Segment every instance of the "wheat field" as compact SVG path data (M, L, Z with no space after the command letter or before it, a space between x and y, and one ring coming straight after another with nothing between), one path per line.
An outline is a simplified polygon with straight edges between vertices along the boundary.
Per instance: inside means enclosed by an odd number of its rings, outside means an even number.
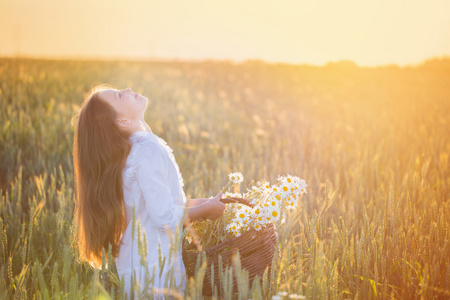
M227 174L238 171L244 175L243 190L255 180L275 181L278 175L291 174L304 178L309 187L296 210L279 229L273 268L260 281L248 282L245 272L236 267L230 276L238 276L239 293L223 290L224 299L397 299L450 299L450 174L449 165L450 143L450 59L429 60L420 65L408 67L387 66L370 68L357 66L347 61L319 66L278 64L250 61L238 64L227 61L184 62L70 61L1 58L0 63L0 236L0 299L33 299L115 299L123 296L114 265L107 270L95 271L78 262L72 243L74 198L72 148L74 129L70 120L78 111L86 93L95 83L109 83L120 89L129 87L150 99L145 117L153 132L165 139L173 150L185 182L185 191L188 198L213 197L227 182ZM183 299L201 299L202 271L188 282Z

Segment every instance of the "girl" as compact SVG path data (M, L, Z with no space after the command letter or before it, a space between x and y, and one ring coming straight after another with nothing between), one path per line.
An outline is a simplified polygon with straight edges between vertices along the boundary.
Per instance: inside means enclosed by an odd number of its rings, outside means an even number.
M183 189L183 180L171 149L163 140L154 134L144 120L148 99L140 94L133 93L131 89L119 90L104 85L93 88L85 99L79 113L74 138L73 155L76 189L75 219L77 223L77 241L80 258L99 270L102 264L102 247L107 251L110 244L112 255L115 259L119 277L124 279L127 296L133 296L133 287L139 286L138 291L157 292L151 288L177 287L178 293L182 294L185 288L185 270L181 254L181 240L179 236L185 221L207 218L214 220L221 216L225 207L221 200L222 193L211 199L192 199L187 201ZM133 225L133 213L136 221Z

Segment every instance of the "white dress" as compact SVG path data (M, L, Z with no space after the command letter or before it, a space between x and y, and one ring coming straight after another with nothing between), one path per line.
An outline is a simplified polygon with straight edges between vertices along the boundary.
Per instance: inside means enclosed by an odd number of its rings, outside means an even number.
M151 287L158 288L168 288L166 281L182 296L186 286L186 273L181 254L181 241L180 237L185 217L186 198L183 188L183 180L171 149L164 140L149 131L137 131L130 136L132 147L123 170L123 188L127 227L121 239L120 250L116 262L119 278L125 277L125 291L130 297L131 285L130 276L134 271L142 292L146 287L151 294ZM139 250L138 226L140 222L142 246L144 242L143 235L145 231L147 242L146 264L149 270L149 277L154 279L153 283L145 287L146 267L142 265ZM132 242L132 226L133 206L135 210L135 224L134 239ZM154 294L155 299L161 299L163 294ZM171 252L177 255L170 255L170 247L178 247ZM173 279L166 277L167 274L173 274ZM178 227L178 238L174 235ZM158 265L165 259L163 266Z

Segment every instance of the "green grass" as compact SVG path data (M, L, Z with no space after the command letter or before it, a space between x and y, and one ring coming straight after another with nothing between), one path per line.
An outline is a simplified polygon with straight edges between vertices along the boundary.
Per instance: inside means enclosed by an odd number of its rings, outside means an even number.
M418 67L398 68L394 66L362 68L343 63L320 67L266 64L257 61L236 65L226 62L193 63L68 61L0 59L0 236L0 298L120 298L121 290L114 265L107 271L94 272L87 265L78 263L71 242L74 194L72 157L73 129L70 122L82 103L84 95L94 83L110 83L119 88L130 87L152 100L146 112L146 119L153 131L166 140L173 149L185 182L185 194L191 198L214 196L226 183L228 174L237 170L245 176L243 187L249 186L251 179L274 181L278 175L290 173L306 180L308 187L296 210L279 230L277 248L281 255L275 257L272 270L259 282L249 283L238 263L220 275L225 299L266 299L283 291L304 296L308 299L420 299L441 299L450 297L450 202L450 174L449 169L450 139L450 60L429 61ZM194 280L189 281L183 298L194 299L201 297L201 267ZM232 295L230 285L235 274L239 274L239 294Z

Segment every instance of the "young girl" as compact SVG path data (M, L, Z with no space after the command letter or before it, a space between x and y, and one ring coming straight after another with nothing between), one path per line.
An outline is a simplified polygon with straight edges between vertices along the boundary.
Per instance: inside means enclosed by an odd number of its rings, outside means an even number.
M183 190L183 180L171 149L163 140L154 134L144 120L148 99L140 94L133 93L131 89L119 90L105 86L94 87L85 99L79 114L74 137L73 154L76 189L77 193L76 200L75 217L77 224L77 241L80 258L88 262L92 267L100 269L102 264L102 247L107 251L110 244L120 278L124 277L126 294L131 297L137 280L141 291L145 289L152 294L152 287L158 289L167 287L167 275L172 275L176 282L170 285L178 287L178 293L183 294L186 274L181 254L181 241L173 241L173 235L181 233L184 222L206 218L215 220L223 213L225 205L220 201L222 194L210 199L195 199L187 200ZM143 242L144 231L146 238L146 253L146 257L141 257L139 249L139 241ZM152 278L152 286L146 286L146 270ZM171 256L174 244L176 253L175 257ZM140 224L141 239L137 234ZM135 217L135 224L133 225L133 210Z

